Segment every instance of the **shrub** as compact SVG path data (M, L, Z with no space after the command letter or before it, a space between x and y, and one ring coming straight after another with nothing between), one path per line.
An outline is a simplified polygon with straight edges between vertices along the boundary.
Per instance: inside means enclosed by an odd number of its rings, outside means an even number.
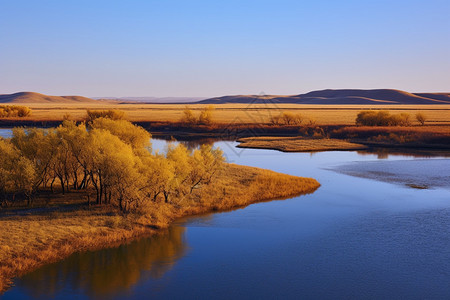
M302 115L300 114L295 114L288 112L283 112L276 116L272 116L270 120L270 123L274 125L301 125L304 119Z
M415 116L417 121L423 126L424 125L426 120L428 119L426 115L425 114L421 112L417 112Z
M193 112L190 108L186 106L183 112L183 115L180 121L183 123L191 125L211 125L213 122L212 118L212 114L215 108L211 105L209 105L201 110L199 115L196 117Z
M186 106L183 112L183 116L181 120L182 123L192 124L196 124L197 122L197 120L193 113L193 112L190 108Z
M19 118L30 116L31 114L31 110L29 107L23 106L7 105L3 105L5 106L0 106L0 117L4 118L5 117L21 117Z
M107 118L113 120L121 120L125 119L125 114L123 111L117 110L89 110L88 108L87 112L86 121L90 122L98 118Z
M356 120L356 125L369 126L407 126L411 125L410 116L409 114L403 113L396 115L392 115L387 111L362 111L358 113Z
M215 108L211 105L201 110L198 120L198 123L204 125L210 125L212 122L212 113Z

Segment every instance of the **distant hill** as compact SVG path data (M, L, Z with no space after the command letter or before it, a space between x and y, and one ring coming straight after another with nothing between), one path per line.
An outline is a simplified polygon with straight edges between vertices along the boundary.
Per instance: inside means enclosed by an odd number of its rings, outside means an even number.
M156 103L160 104L169 103L187 103L200 101L208 98L206 97L96 97L92 99L112 100L129 103Z
M314 91L304 94L284 96L282 95L243 95L225 96L206 99L198 97L127 97L117 98L113 97L99 98L94 99L80 96L51 96L33 92L22 92L11 94L6 94L0 95L0 104L63 103L67 104L86 103L98 103L103 100L112 103L186 103L214 104L235 103L280 103L330 105L362 105L369 104L373 105L380 104L386 105L393 104L399 105L406 104L415 105L438 104L450 104L450 93L409 93L401 90L387 89L362 90L358 89L342 89L334 90L328 89L326 90Z
M14 104L31 103L64 103L68 104L71 103L95 103L99 101L90 98L79 96L51 96L33 92L20 92L18 93L10 94L6 94L0 95L0 103Z
M360 90L358 89L342 89L336 90L326 89L328 90L315 91L304 94L287 96L274 96L266 95L262 96L252 95L244 95L228 96L212 98L200 101L197 103L208 104L237 103L281 103L310 104L331 104L335 105L340 104L353 105L376 104L381 104L385 105L392 104L408 104L412 105L429 104L450 104L450 93L409 93L404 91L391 89Z

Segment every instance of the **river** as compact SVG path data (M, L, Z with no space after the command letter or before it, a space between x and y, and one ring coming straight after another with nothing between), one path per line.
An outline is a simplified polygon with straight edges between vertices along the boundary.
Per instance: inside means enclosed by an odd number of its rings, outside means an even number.
M450 299L450 180L446 182L450 169L450 159L443 157L427 157L392 153L385 151L371 153L354 151L307 153L284 153L272 150L238 149L235 142L218 142L214 144L223 149L229 162L259 167L289 174L316 178L322 185L314 194L254 204L242 209L187 218L177 222L165 234L150 238L144 238L122 246L98 251L77 253L60 262L48 265L15 280L14 286L3 295L4 299L87 299L91 298L168 299L332 299L340 298L399 299ZM163 149L165 141L153 140L154 148Z

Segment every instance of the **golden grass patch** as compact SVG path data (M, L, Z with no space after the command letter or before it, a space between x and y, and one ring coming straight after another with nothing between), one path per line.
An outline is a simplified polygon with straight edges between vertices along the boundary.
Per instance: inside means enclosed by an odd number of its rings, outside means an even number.
M285 152L329 151L336 150L357 150L366 149L368 146L337 139L316 139L297 137L252 137L248 138L243 138L237 141L242 142L237 147L244 148L273 149Z

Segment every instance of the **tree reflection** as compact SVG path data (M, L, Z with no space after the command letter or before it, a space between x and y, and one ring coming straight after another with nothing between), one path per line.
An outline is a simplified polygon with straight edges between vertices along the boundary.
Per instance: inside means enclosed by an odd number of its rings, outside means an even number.
M167 233L139 240L113 248L90 252L76 253L60 262L45 266L21 278L15 283L34 297L52 298L64 289L80 290L90 297L98 297L126 292L140 280L150 278L156 279L160 278L175 265L176 261L186 254L187 246L184 239L185 227L174 226L169 229Z

